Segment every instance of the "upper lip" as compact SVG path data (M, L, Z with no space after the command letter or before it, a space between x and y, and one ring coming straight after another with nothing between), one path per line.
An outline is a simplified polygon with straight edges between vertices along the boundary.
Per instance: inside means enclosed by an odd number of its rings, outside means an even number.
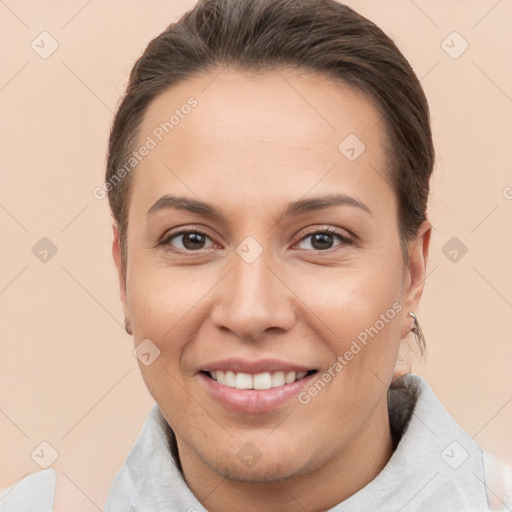
M238 373L257 374L267 372L275 372L279 371L300 373L301 372L307 372L314 369L300 364L276 359L262 359L254 361L237 358L228 358L210 362L201 366L197 371L231 371Z

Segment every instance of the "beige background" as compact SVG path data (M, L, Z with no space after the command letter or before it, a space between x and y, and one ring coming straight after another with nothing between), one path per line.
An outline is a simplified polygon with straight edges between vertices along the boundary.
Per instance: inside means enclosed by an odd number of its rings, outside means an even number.
M49 1L0 1L1 66L0 71L0 134L2 142L0 217L3 244L0 283L1 331L0 488L40 468L30 455L45 440L59 453L53 466L78 511L102 509L112 481L138 433L152 403L132 352L132 338L125 335L114 266L110 256L111 232L107 202L94 199L91 191L103 181L106 146L112 116L132 65L150 39L195 3L191 1ZM428 341L427 363L413 362L413 370L425 376L453 416L481 446L512 461L512 271L512 177L511 170L512 97L511 36L512 1L353 0L350 4L383 28L396 41L421 78L431 106L437 158L429 215L435 227L424 299L418 314ZM455 30L470 44L458 59L450 58L440 43ZM44 60L30 46L46 30L60 45L55 53ZM42 237L48 237L59 251L44 264L31 251ZM469 249L459 261L453 262L443 252L444 245L455 236ZM453 36L446 41L452 52L462 48L463 41Z

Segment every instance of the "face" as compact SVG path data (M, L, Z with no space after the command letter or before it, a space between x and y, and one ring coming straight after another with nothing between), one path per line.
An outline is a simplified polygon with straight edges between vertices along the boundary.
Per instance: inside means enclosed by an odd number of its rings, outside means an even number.
M184 467L200 467L235 480L262 482L311 473L337 460L360 459L387 425L386 393L395 367L400 340L412 329L408 311L415 311L420 296L428 239L411 244L409 265L402 262L395 193L386 179L386 136L379 112L362 93L311 75L281 71L257 75L227 70L204 75L171 88L153 101L144 118L136 147L151 147L134 171L128 217L126 281L122 276L118 237L114 242L114 256L119 270L124 311L132 326L136 347L145 340L155 361L140 366L145 383L175 433Z

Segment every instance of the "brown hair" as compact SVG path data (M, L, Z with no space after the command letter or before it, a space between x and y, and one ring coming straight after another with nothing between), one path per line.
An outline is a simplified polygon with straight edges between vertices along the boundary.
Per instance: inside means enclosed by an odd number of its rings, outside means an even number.
M197 5L150 42L132 69L125 94L113 121L109 143L106 177L109 202L114 219L118 223L124 266L126 262L126 236L131 174L124 172L122 180L116 172L130 159L144 114L155 97L170 87L207 71L228 66L241 70L264 71L280 67L311 71L346 84L364 92L379 108L387 130L389 150L388 177L397 195L402 253L407 261L406 242L417 235L421 223L425 221L430 179L434 162L434 154L427 101L420 83L408 62L390 38L377 26L350 8L333 0L200 0Z

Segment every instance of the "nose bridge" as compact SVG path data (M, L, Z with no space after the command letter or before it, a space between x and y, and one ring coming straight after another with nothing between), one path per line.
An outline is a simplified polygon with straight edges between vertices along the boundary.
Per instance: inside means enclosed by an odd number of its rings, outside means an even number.
M289 329L294 322L294 312L288 296L290 292L275 274L278 274L274 259L269 251L258 249L254 240L246 240L239 245L233 254L232 269L224 283L214 314L214 321L218 327L223 327L227 328L248 340L257 338L263 332L271 328Z

